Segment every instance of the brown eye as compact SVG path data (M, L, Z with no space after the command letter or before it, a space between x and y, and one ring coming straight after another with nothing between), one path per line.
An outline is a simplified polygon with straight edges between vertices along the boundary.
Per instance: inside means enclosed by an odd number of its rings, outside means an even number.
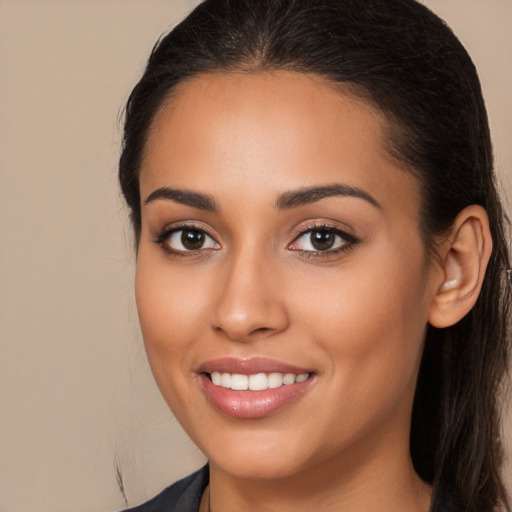
M348 249L358 242L356 238L335 227L326 227L320 226L317 228L311 228L302 232L289 247L290 250L299 251L305 253L334 253L340 250Z
M179 252L185 252L198 251L206 249L218 249L219 245L203 230L192 228L182 228L172 231L162 242L168 247L170 251Z
M310 234L310 241L311 245L315 250L322 251L332 249L334 245L336 236L335 234L329 231L325 230L320 230L318 231L312 231Z
M205 240L205 233L197 230L181 230L181 242L184 247L189 250L196 250L201 248Z

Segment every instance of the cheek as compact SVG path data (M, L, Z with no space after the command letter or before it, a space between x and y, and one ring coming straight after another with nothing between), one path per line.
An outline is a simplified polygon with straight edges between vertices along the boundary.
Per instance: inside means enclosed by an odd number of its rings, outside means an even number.
M149 363L158 384L165 396L169 395L163 388L179 386L179 379L183 372L175 370L190 367L187 358L190 353L188 349L192 342L193 335L197 336L199 326L203 324L201 320L200 296L192 292L194 284L181 279L179 274L170 270L169 266L161 263L158 258L147 256L142 248L139 253L138 257L135 284L135 293L139 320Z
M330 371L337 384L332 388L341 390L359 403L385 398L388 405L402 395L405 388L413 388L421 355L428 314L425 286L423 277L425 270L422 247L420 242L417 249L411 254L410 246L407 261L401 261L397 256L400 251L386 251L380 255L376 253L366 261L359 261L342 271L333 272L330 278L310 282L307 287L308 294L290 293L295 298L295 317L305 331L309 331L322 351L329 356Z
M324 332L327 338L331 338L336 332L348 335L339 341L341 346L360 346L361 339L371 332L379 331L379 337L386 337L387 333L400 332L406 335L408 330L417 328L426 322L426 313L425 286L423 278L424 270L421 257L418 261L411 257L408 263L397 261L386 264L390 259L375 258L371 261L358 263L325 275L318 274L318 279L313 278L288 295L294 299L298 319L307 317L310 324Z

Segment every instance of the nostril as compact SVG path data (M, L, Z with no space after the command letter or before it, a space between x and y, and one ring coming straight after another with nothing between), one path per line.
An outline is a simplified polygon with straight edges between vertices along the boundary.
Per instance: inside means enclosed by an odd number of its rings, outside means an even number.
M254 328L241 329L237 329L232 326L231 327L225 326L214 326L213 329L218 334L227 336L231 339L238 341L245 341L256 340L272 334L273 333L279 330L271 327L266 327L266 326Z
M255 329L249 334L264 334L269 332L273 330L272 329L268 327L262 327Z

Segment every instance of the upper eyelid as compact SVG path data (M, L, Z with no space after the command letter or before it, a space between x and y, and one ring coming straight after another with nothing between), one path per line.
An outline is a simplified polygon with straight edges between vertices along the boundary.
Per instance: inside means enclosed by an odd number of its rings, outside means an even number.
M304 226L298 229L296 233L293 238L294 241L301 236L309 232L314 231L322 231L320 230L331 231L340 234L340 236L344 236L350 240L354 240L358 238L347 230L332 224L326 223L324 220L320 223L312 224Z
M213 240L217 243L219 243L216 236L212 235L210 231L203 226L192 222L186 222L166 226L155 233L154 239L156 243L162 243L172 235L173 233L184 230L195 230L200 231L204 233Z

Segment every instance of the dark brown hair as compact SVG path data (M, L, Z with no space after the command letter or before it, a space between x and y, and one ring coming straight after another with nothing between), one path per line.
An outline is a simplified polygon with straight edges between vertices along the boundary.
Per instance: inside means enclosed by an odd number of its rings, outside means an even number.
M502 450L500 431L499 394L507 368L510 340L511 290L504 272L510 265L506 236L506 221L496 189L488 121L477 73L465 49L444 22L416 0L206 0L154 47L143 76L133 90L126 107L124 141L119 170L121 187L130 210L137 238L141 221L138 176L146 141L154 116L178 84L196 75L222 71L254 72L279 69L319 74L369 100L389 118L388 151L418 178L422 192L422 229L427 248L435 253L434 238L448 230L459 212L471 203L483 206L489 215L493 244L493 251L478 301L470 313L457 324L442 330L429 326L413 409L410 449L416 472L426 481L436 486L451 502L453 509L468 512L490 511L508 504L500 473Z

